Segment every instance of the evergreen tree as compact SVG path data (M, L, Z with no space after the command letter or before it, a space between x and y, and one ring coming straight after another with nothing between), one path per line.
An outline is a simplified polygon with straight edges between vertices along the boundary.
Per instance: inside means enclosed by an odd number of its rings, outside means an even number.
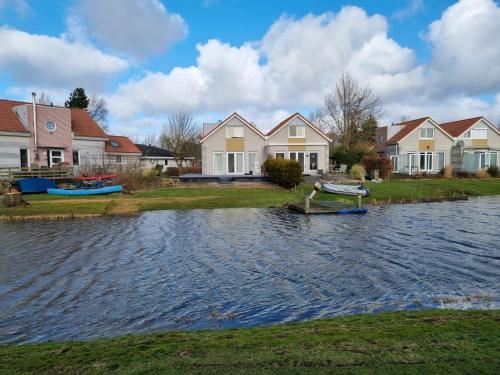
M78 108L85 109L87 108L89 104L89 100L85 93L85 90L82 88L76 88L70 95L69 99L65 102L65 107L70 108Z

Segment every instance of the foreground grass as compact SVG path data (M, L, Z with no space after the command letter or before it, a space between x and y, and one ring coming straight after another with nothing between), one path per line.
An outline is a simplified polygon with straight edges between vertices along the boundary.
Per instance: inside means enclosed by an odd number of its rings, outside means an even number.
M293 191L289 191L276 187L214 186L194 187L168 188L139 192L130 195L118 194L103 196L67 197L48 195L32 195L25 198L31 205L13 208L7 208L0 206L0 217L6 218L25 217L47 217L61 215L98 215L131 214L143 211L173 209L235 208L242 207L264 208L269 207L281 207L288 203L302 200L304 196L312 191L312 184L303 184ZM365 204L374 200L396 202L402 200L439 199L463 194L471 196L494 195L500 195L500 179L492 179L478 180L473 179L455 180L439 180L393 180L378 184L367 182L366 184L372 191L370 197L364 198ZM353 201L357 198L322 193L318 193L316 200L330 200Z
M232 373L403 373L407 374L434 373L496 373L500 365L500 311L454 311L430 310L432 311L386 313L378 315L362 315L248 329L239 329L216 331L172 332L87 341L13 346L0 346L0 373L28 373Z

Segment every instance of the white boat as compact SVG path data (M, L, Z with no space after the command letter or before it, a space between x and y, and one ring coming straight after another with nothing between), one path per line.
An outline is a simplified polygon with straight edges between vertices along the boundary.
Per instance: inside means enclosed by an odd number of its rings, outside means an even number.
M322 189L328 193L344 195L354 195L369 196L369 189L361 185L346 185L327 183L322 183Z

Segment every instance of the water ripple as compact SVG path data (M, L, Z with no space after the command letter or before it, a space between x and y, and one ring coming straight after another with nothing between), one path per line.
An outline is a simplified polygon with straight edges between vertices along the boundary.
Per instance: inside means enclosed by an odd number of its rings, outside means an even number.
M484 308L499 307L500 257L498 229L500 225L500 197L488 197L463 202L375 207L366 216L305 216L278 209L233 209L149 212L137 217L49 222L0 223L0 343L77 339L182 328L237 327L291 321L346 314L432 307Z

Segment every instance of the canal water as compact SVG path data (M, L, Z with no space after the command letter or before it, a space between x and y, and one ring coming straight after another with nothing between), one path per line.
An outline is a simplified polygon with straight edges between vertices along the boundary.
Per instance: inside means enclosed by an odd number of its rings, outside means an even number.
M430 308L500 308L500 197L485 197L463 202L391 206L371 209L365 216L305 216L280 209L227 209L148 212L139 216L44 222L0 223L0 343L13 343L92 338L175 329L242 327L359 313Z

